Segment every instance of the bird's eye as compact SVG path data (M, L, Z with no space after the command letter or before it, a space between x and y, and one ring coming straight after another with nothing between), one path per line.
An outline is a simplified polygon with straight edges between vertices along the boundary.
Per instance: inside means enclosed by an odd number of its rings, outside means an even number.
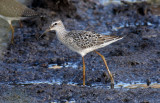
M57 25L57 23L53 24L56 25Z

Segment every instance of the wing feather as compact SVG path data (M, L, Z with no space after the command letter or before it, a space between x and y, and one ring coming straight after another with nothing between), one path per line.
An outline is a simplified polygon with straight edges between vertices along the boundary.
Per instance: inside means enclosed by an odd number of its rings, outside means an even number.
M94 32L88 31L83 31L80 30L76 31L71 31L65 36L67 36L71 38L72 36L74 44L77 44L75 45L83 49L95 46L98 46L105 43L118 39L123 38L118 36L102 35Z

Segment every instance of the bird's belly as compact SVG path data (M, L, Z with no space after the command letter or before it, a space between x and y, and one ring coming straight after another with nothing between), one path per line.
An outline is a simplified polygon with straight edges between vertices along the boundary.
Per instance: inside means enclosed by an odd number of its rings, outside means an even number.
M8 20L12 20L10 21L15 20L22 20L27 18L25 17L6 17L2 15L0 15L0 17L8 21Z
M86 48L82 48L75 46L70 46L72 45L68 46L67 44L67 47L73 51L78 53L79 54L83 57L84 56L88 53L92 51L98 49L94 47Z

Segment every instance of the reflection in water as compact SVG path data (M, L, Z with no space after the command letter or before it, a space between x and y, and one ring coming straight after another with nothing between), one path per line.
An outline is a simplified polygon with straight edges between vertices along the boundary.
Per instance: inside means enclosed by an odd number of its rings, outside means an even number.
M151 83L148 87L146 83L143 83L139 81L133 81L132 83L128 83L120 82L116 84L115 84L114 88L117 89L115 88L119 89L117 88L129 89L144 88L160 88L160 83ZM53 77L52 81L42 80L28 81L24 82L20 82L16 84L13 85L27 85L42 84L48 84L52 85L55 84L59 85L63 84L63 80L59 79L54 79ZM92 85L87 87L100 88L110 88L109 84L108 87L106 84L96 83L92 83L94 84L90 84ZM75 86L79 85L77 84L79 83L69 82L65 84Z
M99 3L103 5L107 5L111 3L115 3L120 4L121 2L121 0L99 0ZM123 1L132 2L136 2L140 0L137 0L125 0ZM148 1L146 0L141 0L142 1Z
M103 5L106 5L112 3L121 3L121 1L119 0L99 0L99 3Z
M62 65L54 64L50 64L48 65L48 69L59 69L65 67L78 68L78 63L76 62L77 63L71 62L67 62Z
M160 83L155 83L155 82L150 84L148 87L146 83L143 83L139 81L134 82L134 80L132 83L128 83L120 82L114 85L116 86L113 88L121 88L130 89L143 88L160 88ZM94 84L92 86L97 88L101 87L99 88L104 87L105 87L104 84ZM110 88L110 86L106 86L109 88Z
M160 0L125 0L123 1L132 2L141 2L145 1L150 3L154 5L160 5ZM107 5L111 3L116 3L120 4L121 2L121 0L98 0L99 3L103 5Z

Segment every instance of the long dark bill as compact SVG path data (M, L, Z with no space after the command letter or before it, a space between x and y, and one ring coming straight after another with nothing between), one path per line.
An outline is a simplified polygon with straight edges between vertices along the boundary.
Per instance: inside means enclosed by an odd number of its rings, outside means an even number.
M46 29L39 37L40 38L45 34L50 31L50 29Z

